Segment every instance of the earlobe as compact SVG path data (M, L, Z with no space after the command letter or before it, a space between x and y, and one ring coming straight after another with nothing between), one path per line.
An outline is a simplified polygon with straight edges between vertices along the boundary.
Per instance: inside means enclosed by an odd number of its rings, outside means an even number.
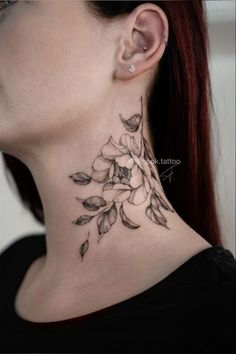
M128 80L135 77L141 73L153 68L160 60L165 50L168 39L168 21L164 11L154 4L149 3L145 3L138 6L127 18L127 31L124 31L126 38L124 38L122 49L124 53L120 53L119 62L117 62L117 67L114 74L115 79L122 80Z

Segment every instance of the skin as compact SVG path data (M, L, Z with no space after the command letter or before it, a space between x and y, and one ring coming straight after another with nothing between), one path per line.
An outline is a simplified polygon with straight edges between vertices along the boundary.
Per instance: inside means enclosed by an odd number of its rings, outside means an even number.
M168 229L153 223L145 215L146 203L135 206L127 205L126 211L130 219L142 226L134 230L126 228L119 220L98 246L96 240L97 230L96 223L79 226L72 223L78 216L87 213L75 197L84 198L101 193L99 183L78 186L67 177L77 171L90 172L93 161L111 134L117 142L125 131L118 114L128 117L140 112L140 97L143 96L143 133L151 147L150 133L147 121L146 91L151 78L165 50L163 34L168 38L168 21L164 12L156 5L149 3L140 5L129 15L122 19L105 21L94 17L83 1L21 1L5 10L0 17L0 149L18 158L28 166L37 185L43 205L46 223L47 255L32 262L18 291L15 304L18 314L29 321L44 322L61 320L86 314L119 302L140 293L164 278L192 256L211 245L185 223L176 212L162 211L168 221ZM82 260L79 254L80 245L89 237L90 245L89 251ZM135 64L136 72L130 73L127 66L131 63ZM143 52L143 45L149 48Z

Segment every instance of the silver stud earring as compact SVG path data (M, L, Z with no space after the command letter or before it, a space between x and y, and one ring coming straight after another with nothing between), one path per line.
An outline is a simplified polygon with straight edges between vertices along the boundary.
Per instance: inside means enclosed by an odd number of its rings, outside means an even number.
M147 47L145 45L143 48L144 51L147 51Z
M129 72L132 73L135 71L135 65L133 64L129 64L128 67Z
M167 37L163 36L163 38L165 42L166 46L167 44Z

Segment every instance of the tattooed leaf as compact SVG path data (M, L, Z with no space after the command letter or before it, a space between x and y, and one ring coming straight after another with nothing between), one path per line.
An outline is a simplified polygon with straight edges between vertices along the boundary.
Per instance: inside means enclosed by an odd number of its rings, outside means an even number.
M119 210L122 222L124 225L125 226L131 229L136 229L141 226L139 225L138 225L131 221L126 215L123 208L123 203L122 203Z
M108 218L110 226L111 226L116 222L117 216L117 209L115 204L114 202L111 208L108 213Z
M87 240L81 245L80 250L80 254L82 258L82 260L89 247L89 241Z
M83 205L87 210L94 211L98 210L100 207L104 207L106 204L106 202L102 197L98 196L93 196L88 198L83 201Z
M124 134L120 137L119 142L120 144L127 147L128 151L128 154L131 154L134 159L135 156L139 156L140 152L140 147L137 143L135 137L128 134ZM132 155L133 153L134 155L134 156ZM116 175L116 172L115 173Z
M91 220L94 216L95 215L89 216L91 215L83 215L79 217L79 218L72 222L73 223L77 225L82 225L87 223L91 221Z
M141 115L140 114L136 114L132 116L128 119L123 118L121 114L120 113L120 118L126 130L130 132L136 132L138 130L140 123L141 119Z
M151 196L150 202L152 207L158 210L159 210L160 204L156 195L152 193Z
M162 214L160 210L153 209L151 205L149 205L146 209L146 214L149 219L153 222L157 224L161 225L167 228L167 220L163 214Z
M174 212L174 210L164 199L159 193L155 192L154 192L159 202L161 207L166 210L168 210Z
M103 232L102 234L99 234L97 239L97 243L99 243L103 237L104 236Z
M112 207L107 211L103 212L98 216L97 221L98 232L99 234L98 241L99 243L104 234L108 232L111 228L111 227L115 222L117 219L117 209L115 203L113 203Z
M86 174L82 172L78 172L78 173L73 174L68 177L72 179L74 183L81 185L85 185L90 183L91 181L91 177Z
M160 210L156 211L158 210L153 210L153 214L154 213L156 219L160 225L165 226L166 226L167 220Z
M111 227L109 221L108 216L108 212L104 212L100 214L97 219L97 223L98 231L99 235L103 234L109 231Z

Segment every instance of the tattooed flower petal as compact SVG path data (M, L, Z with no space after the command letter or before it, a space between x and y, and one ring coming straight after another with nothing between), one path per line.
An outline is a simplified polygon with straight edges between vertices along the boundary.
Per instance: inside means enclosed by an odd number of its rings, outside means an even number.
M136 165L132 168L131 172L130 185L133 188L137 188L143 184L143 176L142 172L138 166Z
M108 181L109 179L109 170L104 170L106 171L93 171L92 174L92 179L100 183L103 183Z
M113 189L115 190L119 189L117 190L129 190L132 188L130 186L125 184L119 183L115 184L114 183Z
M111 161L106 159L101 155L99 155L94 161L92 166L93 170L102 171L106 171L104 170L108 171L110 168L112 164L112 162Z
M112 189L114 185L114 183L110 182L108 182L103 185L103 190L110 189Z
M145 188L147 193L149 193L150 189L150 185L148 181L148 180L145 175L143 176L144 184Z
M144 185L142 185L136 189L133 189L131 193L130 197L128 201L132 204L137 205L141 204L146 200L147 196L148 195Z
M113 146L106 144L102 149L102 154L106 159L113 160L118 156L121 156L123 153L113 147Z
M141 162L138 156L137 156L132 152L131 151L131 156L132 156L135 162L139 167L139 168L143 170L143 167Z
M120 174L120 168L118 164L117 164L115 160L114 165L114 176L119 176Z
M124 154L128 153L128 152L127 148L123 146L118 144L114 141L112 137L111 136L107 144L104 145L102 149L102 156L106 159L110 160L114 160L116 157L121 156Z
M134 153L135 155L139 155L140 153L140 149L137 144L135 138L136 137L131 136L128 134L123 134L120 139L120 144L127 147L129 151Z
M115 165L113 162L109 170L109 178L111 179L113 177L115 169L114 165Z
M125 226L131 229L136 229L141 226L139 225L138 225L131 221L127 216L124 211L123 207L123 203L122 203L119 210L121 218L121 220L124 226Z
M118 143L114 140L112 136L110 136L110 142L112 145L114 147L124 154L127 154L128 152L128 151L127 147L123 146L123 145Z
M126 167L127 169L131 169L134 165L134 160L129 154L125 154L125 155L120 156L115 159L119 166L122 167Z

